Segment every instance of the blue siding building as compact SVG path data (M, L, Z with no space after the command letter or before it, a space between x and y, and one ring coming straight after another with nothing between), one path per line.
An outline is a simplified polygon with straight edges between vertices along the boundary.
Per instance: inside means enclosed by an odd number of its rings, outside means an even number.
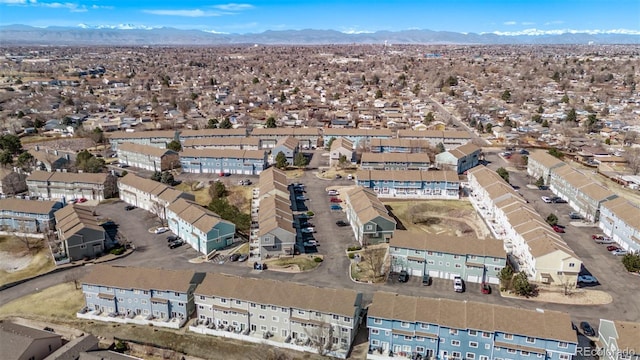
M189 173L205 173L216 174L223 173L253 175L259 175L262 171L268 167L267 154L265 150L246 150L224 149L194 149L190 148L183 150L180 154L180 161L183 171Z
M373 170L360 170L356 172L356 184L363 187L372 189L377 193L379 197L390 198L442 199L459 199L459 194L460 183L458 175L455 171L431 171L411 170L395 171Z
M15 198L8 198L4 199L0 199L0 228L6 231L13 231L31 233L40 233L54 228L55 221L54 214L58 209L62 208L63 204L57 201L48 201L26 200Z
M386 359L391 356L412 358L417 355L429 359L473 359L482 360L530 359L570 360L577 352L577 334L572 328L570 316L566 313L551 311L542 312L475 302L407 296L383 292L376 292L368 311L369 347L368 359Z

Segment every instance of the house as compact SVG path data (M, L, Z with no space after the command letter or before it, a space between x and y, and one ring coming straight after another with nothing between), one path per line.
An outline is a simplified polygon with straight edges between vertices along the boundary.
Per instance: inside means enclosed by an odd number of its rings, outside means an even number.
M59 252L54 251L54 255L57 254L63 255L70 261L75 261L87 258L94 258L103 254L109 248L112 243L112 239L107 239L107 234L104 228L98 224L98 220L91 207L71 204L59 210L54 213L56 224L56 232L59 244Z
M378 199L377 195L373 190L361 187L357 187L346 192L345 203L345 212L355 236L355 240L362 245L370 245L380 243L388 243L390 238L392 238L396 227L396 222L382 202Z
M389 356L410 357L417 354L426 359L525 359L530 357L569 360L576 354L578 342L576 333L572 328L570 315L562 312L543 310L531 310L477 302L407 296L384 292L376 292L368 309L367 326L369 330L369 346L373 351L367 357L371 359L381 359Z
M27 187L26 182L27 175L22 173L17 172L4 168L0 168L0 195L13 195L27 191Z
M117 189L117 181L115 176L105 173L81 173L57 172L33 171L26 179L29 195L46 199L72 199L85 198L89 200L94 200L101 201L115 196Z
M216 129L206 129L190 130L186 129L181 131L179 134L180 143L184 144L193 140L201 140L208 139L212 141L232 138L237 141L241 141L247 137L247 129L243 128L229 129L214 128Z
M246 150L259 150L260 146L260 139L253 137L235 137L231 136L229 137L218 137L196 138L192 138L184 140L182 145L183 149L187 149L191 148L196 149L223 149Z
M201 174L218 174L223 173L253 175L259 175L262 171L268 167L267 154L265 150L247 150L225 149L200 149L186 148L180 154L180 162L183 172Z
M460 146L453 149L436 155L436 164L439 168L443 169L443 168L456 171L458 174L462 174L468 170L478 165L482 149L471 142Z
M360 168L364 170L388 170L392 171L405 170L428 170L431 164L428 153L380 153L364 152L361 157L360 164Z
M217 273L207 273L204 279L194 292L198 321L188 328L192 332L230 338L309 352L318 352L319 347L327 355L346 359L361 322L362 294L350 289L332 289L275 280L239 277Z
M332 167L337 166L340 162L340 158L344 156L348 165L355 162L355 158L354 145L352 142L345 138L340 137L335 139L331 144L330 151L329 166Z
M425 171L415 170L395 171L373 170L358 170L356 173L356 184L373 190L379 197L390 198L442 199L458 199L460 191L460 182L458 174L454 171Z
M546 185L550 184L551 172L560 167L566 165L566 163L559 159L542 150L534 150L529 153L527 165L527 173L536 180L542 177Z
M293 137L287 136L288 137L281 138L271 150L271 162L275 164L278 154L282 152L285 156L289 165L293 166L294 164L295 158L299 151L299 141Z
M99 339L91 334L80 334L82 335L72 337L68 342L66 341L62 346L45 358L45 360L77 360L82 359L82 354L93 353L99 350ZM102 360L111 360L106 358Z
M632 360L640 360L640 323L616 320L612 320L600 319L598 330L598 340L600 359L607 360L617 360L621 359Z
M15 198L0 199L0 228L3 231L14 231L24 233L43 233L54 229L55 223L54 213L64 205L60 202L56 201L49 201L27 200Z
M131 143L124 143L119 145L117 152L117 156L120 164L123 164L146 170L157 172L161 172L166 170L170 170L176 167L180 164L178 152L172 150L146 145Z
M2 349L2 358L5 360L42 360L62 346L62 336L55 333L26 326L5 320L0 320L0 349Z
M419 233L397 230L389 243L389 251L391 262L391 268L395 273L405 270L411 275L421 277L426 274L434 278L452 279L457 276L470 283L484 283L499 284L498 274L506 265L506 254L501 240L491 239L479 239L467 236L461 237L438 235L428 235L424 233Z
M172 232L178 236L200 253L207 255L213 251L222 249L232 244L235 232L235 225L228 221L221 219L220 216L193 202L179 198L167 206L166 211L168 225Z
M431 147L429 140L419 139L408 139L392 138L388 139L378 138L370 139L370 152L375 153L422 153L427 152Z
M606 235L611 237L618 245L629 252L640 253L640 206L624 198L619 197L605 202L601 205L598 225Z
M148 179L140 177L132 173L130 173L119 179L118 186L120 199L126 203L150 212L157 215L162 219L166 219L166 207L177 199L182 198L195 202L195 196L175 189L165 184Z
M193 293L197 285L202 280L202 275L192 271L155 269L97 264L80 280L85 301L85 307L76 314L78 318L97 321L142 325L150 325L177 329L183 326L195 310Z
M289 199L290 193L288 188L286 174L285 172L274 167L270 167L260 174L258 185L258 195L257 200L260 200L268 196L279 196L285 199Z
M115 351L109 350L94 350L96 351L80 352L78 360L144 360L144 359L130 355L121 353Z

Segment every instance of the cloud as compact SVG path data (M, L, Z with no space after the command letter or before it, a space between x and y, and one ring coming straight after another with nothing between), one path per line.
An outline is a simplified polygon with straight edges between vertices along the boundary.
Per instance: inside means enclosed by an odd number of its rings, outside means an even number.
M112 6L106 6L96 5L92 5L91 8L93 10L106 9L110 10L115 8Z
M66 9L72 12L87 12L88 10L85 5L81 5L77 3L65 2L39 2L36 0L0 0L0 4L27 6L40 7L56 9Z
M342 30L341 32L345 34L369 34L374 33L374 31L364 30L349 29L347 30Z
M0 0L0 4L18 5L22 5L26 4L26 0Z
M528 26L535 25L535 22L521 22L521 25Z
M210 17L226 15L227 13L215 11L204 11L200 9L190 9L192 10L185 9L180 10L143 10L144 13L153 14L151 15L170 16L195 17Z
M214 30L203 30L201 31L213 34L230 34L226 32L221 32Z
M571 34L587 34L591 35L606 34L633 35L640 35L640 30L618 29L614 29L604 30L600 29L584 30L566 29L544 30L532 28L519 31L507 32L495 31L490 33L492 34L504 36L520 36L524 35L529 36L554 35ZM481 34L487 34L486 32Z
M560 20L557 20L553 21L545 22L544 25L559 25L564 23L564 21Z
M508 22L504 22L503 24L509 26L515 25L518 23L515 21L506 21Z
M229 4L224 4L213 6L215 8L226 11L241 11L251 9L255 6L248 4L228 3Z

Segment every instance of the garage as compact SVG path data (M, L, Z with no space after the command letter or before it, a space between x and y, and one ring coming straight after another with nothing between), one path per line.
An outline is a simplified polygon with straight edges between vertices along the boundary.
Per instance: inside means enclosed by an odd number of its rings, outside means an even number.
M488 279L488 283L493 284L499 284L500 282L498 278L496 277L489 277Z
M475 283L479 283L479 276L475 275L468 275L466 281L468 282Z
M435 270L429 270L428 272L429 276L434 278L438 278L440 277L439 275L439 271Z
M413 276L417 276L421 277L423 272L421 269L411 269L411 275Z

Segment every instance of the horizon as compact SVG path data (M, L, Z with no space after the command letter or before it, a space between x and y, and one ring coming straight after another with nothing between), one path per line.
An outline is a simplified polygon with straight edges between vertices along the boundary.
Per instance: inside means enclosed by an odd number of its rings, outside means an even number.
M416 30L513 36L524 35L556 35L570 33L640 35L640 2L633 0L562 0L520 1L488 0L484 1L458 0L446 2L408 0L396 5L393 0L381 0L372 4L362 0L345 3L335 0L313 1L297 4L292 0L265 1L259 0L243 3L206 3L199 0L186 0L177 4L173 2L144 0L133 3L122 0L62 2L27 0L0 0L0 10L4 15L0 20L0 26L25 25L39 28L64 27L94 29L142 29L173 28L181 30L198 30L216 34L256 34L268 31L331 30L347 34L361 34L389 31L394 32Z

